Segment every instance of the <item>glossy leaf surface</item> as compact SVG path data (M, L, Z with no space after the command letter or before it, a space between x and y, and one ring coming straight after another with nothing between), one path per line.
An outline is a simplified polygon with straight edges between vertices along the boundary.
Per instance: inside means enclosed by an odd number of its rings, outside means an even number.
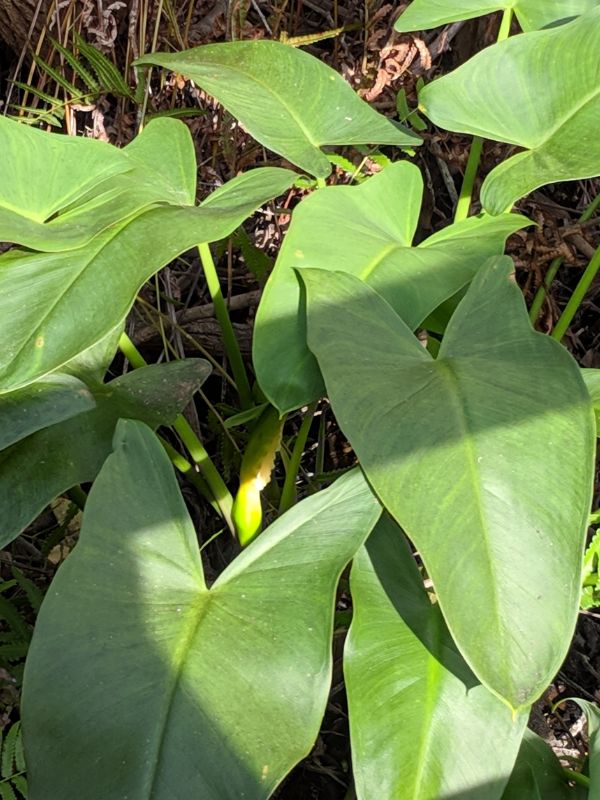
M594 133L600 111L600 62L596 56L600 47L600 6L571 22L556 28L519 35L484 50L453 72L427 85L419 95L420 107L435 124L443 128L508 143L525 149L499 165L485 178L481 195L483 207L492 214L502 213L517 200L535 189L548 183L593 177L600 174L600 140Z
M0 547L11 541L56 497L73 486L94 480L110 450L115 426L120 417L142 420L153 428L172 423L211 371L209 363L200 359L189 359L135 370L100 387L90 387L96 408L41 430L0 453Z
M266 799L290 768L312 748L324 712L331 679L331 640L335 591L341 571L377 521L381 510L360 472L355 471L285 514L237 557L208 590L205 582L196 535L165 452L146 428L127 421L117 428L114 453L108 460L90 493L79 543L58 574L47 595L38 620L26 668L23 704L23 720L31 800L102 800L118 796L134 800L189 800L192 796L208 800Z
M512 262L504 257L490 260L477 275L450 323L435 361L386 302L355 276L318 270L301 270L308 291L308 341L319 362L336 418L354 448L370 482L382 502L414 542L433 581L445 619L462 654L481 682L518 710L534 702L558 670L571 640L578 609L582 556L591 499L595 436L591 405L577 365L561 345L531 329L521 292L511 278Z
M215 192L207 202L195 208L191 206L153 208L141 215L121 222L77 250L58 253L29 253L13 250L0 257L0 393L19 388L60 367L78 354L95 344L125 318L139 289L148 278L175 257L198 243L224 238L265 202L286 190L295 181L295 174L283 169L266 168L254 170L231 181Z
M401 32L424 30L460 20L473 18L500 10L513 9L522 29L526 31L535 30L573 18L598 5L598 0L413 0L397 21L394 28Z
M570 788L565 780L559 760L544 740L532 731L527 729L509 782L501 800L591 800L583 787Z
M76 378L70 375L54 374L24 388L11 393L0 396L0 451L42 428L62 421L94 407L95 401L87 386Z
M262 144L315 176L326 177L331 172L331 164L320 148L325 145L382 144L413 147L422 141L408 130L394 124L363 101L340 75L316 58L297 48L274 41L256 40L207 45L178 53L154 53L139 59L136 64L161 66L192 79L195 84L214 97Z
M314 357L307 347L305 305L295 269L306 266L350 272L370 284L388 301L409 327L416 328L438 305L467 284L487 257L502 254L507 236L530 222L520 215L472 218L448 227L413 248L412 241L417 228L423 193L423 181L417 167L407 162L397 162L359 186L328 187L309 195L294 211L292 223L262 297L255 326L253 360L261 388L282 413L311 402L323 394L323 381Z
M351 576L353 618L345 649L344 668L348 696L354 778L358 800L447 800L461 798L499 800L512 769L528 716L522 713L514 722L509 708L479 683L457 652L438 607L431 602L423 586L423 581L400 529L390 518L384 515L353 561Z

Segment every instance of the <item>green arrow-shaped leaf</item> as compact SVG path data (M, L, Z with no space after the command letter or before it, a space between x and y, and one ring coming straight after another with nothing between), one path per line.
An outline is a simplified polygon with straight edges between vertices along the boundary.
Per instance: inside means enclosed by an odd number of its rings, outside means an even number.
M125 318L139 289L148 278L175 257L200 242L215 241L228 235L246 218L267 201L285 191L295 180L295 174L284 169L264 168L254 170L227 183L197 208L190 206L153 208L138 216L121 222L77 250L57 253L29 253L13 250L0 257L0 393L21 387L55 370L98 341Z
M135 370L102 386L91 386L90 391L96 406L91 410L40 430L0 453L0 547L11 541L57 496L70 488L83 482L93 481L110 451L115 426L119 418L129 418L141 420L153 428L172 423L212 370L208 362L200 359L189 359Z
M295 268L307 266L346 271L363 279L384 296L410 328L415 328L441 303L468 283L488 256L502 254L507 236L530 222L520 215L473 218L448 227L412 248L412 240L417 227L423 192L423 183L418 167L399 161L359 186L328 187L310 195L294 211L292 223L261 301L255 327L253 360L261 388L282 414L312 401L323 393L323 384L317 363L307 347L305 309Z
M205 800L264 800L291 767L307 753L315 740L325 707L331 679L331 640L335 591L341 571L377 521L381 510L358 470L297 505L263 533L207 589L194 530L166 455L147 428L127 421L117 429L114 454L108 460L90 493L79 543L57 575L41 609L28 658L24 683L23 716L31 800L99 800L127 796L129 800L201 798Z
M460 20L473 18L500 10L513 9L523 31L531 31L571 19L598 5L598 0L413 0L395 23L395 29L401 32L424 30Z
M583 548L591 499L595 436L591 405L577 365L557 342L531 330L521 292L511 279L512 263L508 258L491 259L477 275L449 324L438 358L434 360L383 298L352 275L307 269L300 271L308 292L308 343L318 359L337 420L354 448L372 486L384 504L415 543L432 578L446 622L465 660L483 683L517 710L530 704L540 695L560 666L570 642L578 610Z
M470 798L480 800L498 800L508 779L519 748L528 715L522 714L514 720L507 706L478 682L455 649L438 607L432 604L423 587L423 581L400 530L390 518L384 515L354 560L350 579L354 614L345 649L344 663L349 709L354 777L358 800L393 800L431 800L435 798Z
M381 144L413 147L422 141L406 128L395 125L360 99L340 75L317 59L297 48L273 41L257 40L208 45L177 53L156 53L143 56L136 64L161 66L189 77L200 87L218 100L259 142L315 176L328 177L332 166L320 148L326 145Z
M427 85L419 96L421 107L435 124L450 130L468 133L522 147L526 150L508 159L493 170L483 184L481 197L484 208L494 214L502 213L517 200L538 187L553 182L593 177L600 174L600 140L594 132L600 109L600 65L597 55L600 45L600 6L561 27L516 36L486 49L453 72ZM535 114L530 110L535 102Z

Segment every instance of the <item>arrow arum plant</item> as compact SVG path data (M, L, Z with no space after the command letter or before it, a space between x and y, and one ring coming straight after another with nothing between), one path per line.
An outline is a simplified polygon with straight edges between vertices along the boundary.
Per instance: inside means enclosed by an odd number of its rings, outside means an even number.
M483 213L469 217L473 173L464 184L457 221L415 246L424 183L411 158L420 137L374 111L332 70L298 49L268 40L211 45L176 54L147 54L137 64L179 71L215 97L260 143L313 177L320 187L299 203L258 310L253 351L255 387L234 340L209 247L302 177L291 169L265 167L237 176L196 205L196 167L191 137L182 121L154 120L122 151L102 143L47 134L0 117L0 238L16 246L0 257L0 537L8 544L57 496L82 483L91 483L80 540L59 571L40 610L24 674L23 731L31 800L267 799L313 745L325 710L331 677L333 613L339 577L349 562L353 617L344 652L355 789L358 800L496 800L594 797L598 790L597 711L590 707L591 759L584 772L565 772L545 743L526 729L528 714L561 665L572 638L581 595L583 558L593 485L598 377L594 370L581 371L561 343L534 330L503 245L510 234L532 223L511 209L517 200L545 183L600 175L597 122L600 12L596 2L414 0L398 21L399 31L434 26L499 10L514 12L524 32L494 45L421 91L419 108L437 126L523 148L496 167L482 184ZM123 323L143 283L173 258L198 244L250 435L235 499L180 412L211 371L208 362L196 359L148 367L123 332ZM308 424L289 458L280 514L262 533L261 490L268 481L288 415L326 394L359 465L328 488L291 504ZM211 585L204 575L197 539L168 456L219 511L244 548ZM323 187L332 167L325 146L389 144L389 166L357 185ZM105 373L119 345L137 370L109 382ZM173 423L188 451L180 454L152 430ZM414 334L419 328L430 334L427 350Z

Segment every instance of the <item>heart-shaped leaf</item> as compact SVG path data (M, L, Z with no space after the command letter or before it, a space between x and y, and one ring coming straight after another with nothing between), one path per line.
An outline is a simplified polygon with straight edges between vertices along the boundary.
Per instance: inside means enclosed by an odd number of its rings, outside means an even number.
M517 200L533 190L548 183L593 177L600 174L600 139L593 133L600 110L600 65L597 55L600 45L600 6L571 22L556 28L519 35L484 50L456 70L426 86L420 94L420 107L435 124L449 130L467 133L515 145L526 150L503 162L490 173L483 184L481 198L484 208L494 215L503 212ZM530 112L535 98L535 113Z
M24 388L8 394L0 395L0 451L40 429L67 419L95 407L95 401L87 386L82 381L70 375L54 374Z
M343 657L348 697L354 779L358 799L431 800L435 798L470 798L478 800L498 800L511 773L528 717L523 713L514 720L508 707L477 681L456 650L438 607L433 605L423 587L423 581L400 530L390 518L384 515L354 559L351 575L353 618Z
M141 420L153 428L172 423L207 377L211 370L209 363L200 359L188 359L136 370L101 386L93 386L90 391L97 406L91 410L40 430L0 453L0 548L14 539L53 499L73 486L94 480L110 450L115 426L119 418L129 418Z
M328 489L305 500L273 524L222 573L209 590L206 586L195 532L166 455L154 437L142 425L125 421L117 429L114 454L108 459L89 496L79 543L58 573L42 605L27 662L22 701L30 800L105 800L115 796L141 799L263 800L313 745L326 705L331 679L331 641L335 592L340 573L377 521L381 510L359 470L343 477Z
M517 710L531 704L542 692L561 665L572 636L578 611L583 551L593 484L595 432L590 400L576 363L557 342L531 329L521 291L511 278L512 261L502 257L490 260L476 276L449 325L435 361L386 302L374 290L350 274L305 269L300 271L308 292L308 343L318 359L337 420L354 448L374 490L418 548L433 583L449 629L462 654L481 682Z
M262 167L230 181L197 208L189 206L154 208L136 217L122 221L77 250L58 253L27 253L14 249L0 257L0 393L16 389L60 368L65 363L96 343L126 317L139 289L148 278L176 256L201 242L218 240L228 235L246 218L268 200L284 192L295 180L295 174L287 170Z
M332 166L321 148L327 145L382 144L413 147L422 141L405 128L394 124L358 97L346 81L337 73L314 57L296 48L275 41L255 40L207 45L178 53L156 53L142 56L135 64L160 66L186 76L215 98L262 144L317 177L328 177Z
M407 162L397 162L359 186L328 187L312 194L297 207L274 269L265 289L257 315L254 338L253 360L261 388L273 404L283 413L309 403L323 394L323 382L316 361L307 346L305 308L295 268L307 266L346 271L363 279L384 296L410 328L416 328L438 305L467 284L488 256L502 254L507 236L530 222L520 215L472 218L448 227L428 238L417 247L411 247L417 226L423 193L423 182L418 168Z
M395 23L395 30L402 32L425 30L460 20L473 18L500 10L513 9L522 29L527 32L572 19L598 5L598 0L413 0Z

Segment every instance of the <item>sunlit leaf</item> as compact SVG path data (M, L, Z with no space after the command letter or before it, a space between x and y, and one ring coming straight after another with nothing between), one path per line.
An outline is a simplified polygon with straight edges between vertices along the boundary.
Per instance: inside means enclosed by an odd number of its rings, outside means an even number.
M253 360L261 388L282 413L297 408L319 397L323 392L323 382L316 361L306 345L305 307L295 269L304 266L346 271L363 279L381 293L410 327L415 328L441 303L468 283L487 257L502 254L507 236L530 222L520 215L502 215L498 217L474 217L446 228L413 247L412 242L417 227L423 192L423 181L417 166L399 161L359 186L328 187L310 195L295 209L291 226L263 295L257 316L253 348Z
M195 84L214 97L262 144L313 175L324 178L331 172L331 164L321 149L325 145L388 144L401 147L419 145L421 140L404 127L396 125L373 109L359 97L339 74L316 58L301 50L275 41L254 40L207 45L178 53L156 53L142 56L135 64L160 66L191 78Z
M355 450L374 490L415 544L432 579L445 619L460 651L481 682L516 709L528 706L540 695L559 668L570 644L578 611L583 551L593 484L595 431L591 404L576 363L557 342L531 329L521 291L511 278L512 261L496 257L479 272L451 321L435 361L391 308L375 291L350 274L305 269L300 272L308 291L308 341L319 362L337 420Z
M556 28L519 35L484 50L453 72L425 86L419 97L421 108L433 122L443 128L508 143L525 149L494 168L483 183L481 198L484 208L494 215L503 212L517 200L535 189L548 183L593 177L600 174L600 139L594 134L600 108L600 64L597 55L600 45L600 6L571 22Z
M293 765L308 753L316 738L327 700L331 677L331 640L335 592L340 573L377 521L381 510L360 472L355 471L324 491L303 501L264 532L207 589L194 530L167 457L150 432L141 425L125 421L117 429L114 454L108 459L90 494L79 543L59 571L42 606L27 663L23 700L23 720L31 800L106 800L111 797L220 800L265 800Z
M170 206L152 209L139 216L122 221L77 250L58 253L28 253L14 249L0 257L0 393L19 388L58 368L99 341L126 317L139 289L148 278L175 257L199 243L224 238L265 202L286 190L295 180L294 172L275 168L255 169L227 183L200 206Z
M460 20L469 19L501 10L513 9L523 31L531 31L572 19L598 5L598 0L413 0L394 25L397 31L404 32L424 30Z

